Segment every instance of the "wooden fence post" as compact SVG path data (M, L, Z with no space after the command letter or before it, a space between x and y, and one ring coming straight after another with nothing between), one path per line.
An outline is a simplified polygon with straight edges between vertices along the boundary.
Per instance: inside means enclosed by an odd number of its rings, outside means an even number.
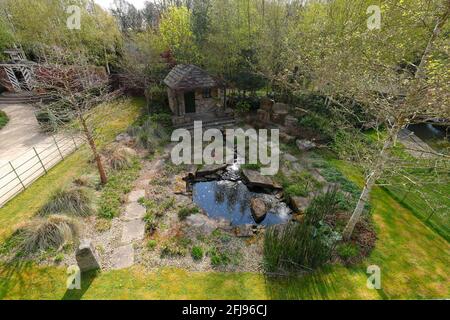
M44 170L45 174L49 173L47 171L47 170L44 165L36 149L35 148L34 146L33 149L40 163Z
M23 188L24 191L26 188L23 182L18 174L16 170L12 164L10 160L9 163L12 169L19 181Z
M64 158L62 153L57 143L55 136L52 136L55 144L60 155L62 159L63 161L64 159Z

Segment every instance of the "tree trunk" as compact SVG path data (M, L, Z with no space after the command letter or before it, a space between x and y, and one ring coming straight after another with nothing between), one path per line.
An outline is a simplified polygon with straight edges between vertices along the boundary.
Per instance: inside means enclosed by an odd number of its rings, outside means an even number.
M350 240L357 222L359 221L364 211L365 205L369 200L372 189L375 184L376 180L380 177L384 170L385 165L388 159L388 151L392 146L399 132L404 126L400 126L398 127L394 127L389 131L389 136L385 142L373 170L371 172L366 178L364 187L357 204L350 219L345 228L343 232L343 239L346 241Z
M92 152L94 156L99 173L101 182L102 185L106 184L108 180L107 177L100 155L97 150L96 144L94 139L89 129L83 116L80 116L79 118L83 128L84 133L87 139Z
M443 27L448 19L450 15L450 0L445 0L445 10L442 16L443 17L439 17L433 30L432 34L424 51L419 65L415 77L418 78L423 78L425 75L425 66L429 55L433 48L434 42L437 38L441 32Z

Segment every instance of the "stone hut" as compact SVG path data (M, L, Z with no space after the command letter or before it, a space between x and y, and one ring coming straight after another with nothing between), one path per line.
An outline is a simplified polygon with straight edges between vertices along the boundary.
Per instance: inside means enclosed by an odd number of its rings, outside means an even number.
M224 112L224 93L219 86L215 79L204 70L194 65L187 65L181 64L174 67L167 76L164 81L168 88L169 106L174 116L173 119L175 124L178 123L189 122L195 120L203 120L212 119L220 114Z

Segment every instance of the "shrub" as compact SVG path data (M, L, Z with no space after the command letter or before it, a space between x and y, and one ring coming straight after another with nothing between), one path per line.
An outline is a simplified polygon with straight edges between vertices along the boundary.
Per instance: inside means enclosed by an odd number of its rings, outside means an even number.
M1 110L0 111L0 129L1 129L8 123L9 119L5 112Z
M203 259L203 250L202 248L198 246L194 246L191 251L192 258L197 261Z
M154 214L149 212L145 215L144 220L146 226L146 230L150 235L154 233L157 229L158 227L158 223L156 219Z
M304 197L308 196L309 192L307 188L304 184L300 183L296 183L298 184L293 184L288 186L284 191L285 195L288 197L299 196Z
M307 223L295 223L291 222L283 226L275 226L268 229L265 234L264 243L264 254L263 259L266 272L271 273L287 273L300 270L311 270L319 267L328 262L331 256L331 248L322 240L315 227Z
M167 142L171 140L167 130L161 123L155 122L149 117L141 126L133 126L128 129L128 133L132 136L136 138L136 143L139 147L144 148L152 152L154 152L157 147L163 145Z
M66 189L60 189L55 192L50 198L44 206L39 210L38 214L42 216L53 214L66 214L76 216L87 216L92 214L92 201L86 189L78 187L74 188Z
M212 247L208 253L210 257L211 261L211 265L215 267L228 265L232 260L231 261L230 253L227 251L216 247Z
M236 107L236 112L240 115L242 115L248 113L251 109L251 104L248 102L244 100L241 100L237 102Z
M75 241L78 236L78 226L75 220L65 216L57 215L52 215L45 218L37 218L33 220L26 226L22 230L23 241L22 244L22 252L27 255L40 251L45 251L51 249L59 250L66 244L72 241Z
M151 251L152 251L156 248L157 244L156 240L149 240L147 243L147 248Z
M356 244L350 243L342 243L337 246L336 251L340 258L341 257L343 260L347 260L358 256L360 252L359 248Z
M184 220L189 216L193 214L195 214L199 213L199 208L197 207L182 207L178 212L178 216L180 220Z
M175 242L170 242L172 243L167 243L162 246L161 253L161 258L170 257L185 256L187 252L186 248L180 245L179 243Z
M312 225L316 225L325 218L325 216L334 214L337 212L338 204L338 200L337 196L338 192L336 188L330 188L324 193L315 196L306 211L306 222Z
M133 164L133 158L135 154L134 150L124 147L117 147L113 149L110 149L103 153L106 159L107 164L114 170L122 170L130 168Z

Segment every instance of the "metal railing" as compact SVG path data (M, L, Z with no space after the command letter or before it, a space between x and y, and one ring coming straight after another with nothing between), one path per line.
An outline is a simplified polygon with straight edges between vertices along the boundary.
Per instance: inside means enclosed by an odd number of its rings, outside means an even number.
M0 167L0 208L16 196L25 190L34 182L43 175L47 174L50 169L64 159L69 155L79 148L82 142L74 137L62 137L58 138L53 136L52 143L42 146L35 146L25 152L20 156L13 160L9 161Z

